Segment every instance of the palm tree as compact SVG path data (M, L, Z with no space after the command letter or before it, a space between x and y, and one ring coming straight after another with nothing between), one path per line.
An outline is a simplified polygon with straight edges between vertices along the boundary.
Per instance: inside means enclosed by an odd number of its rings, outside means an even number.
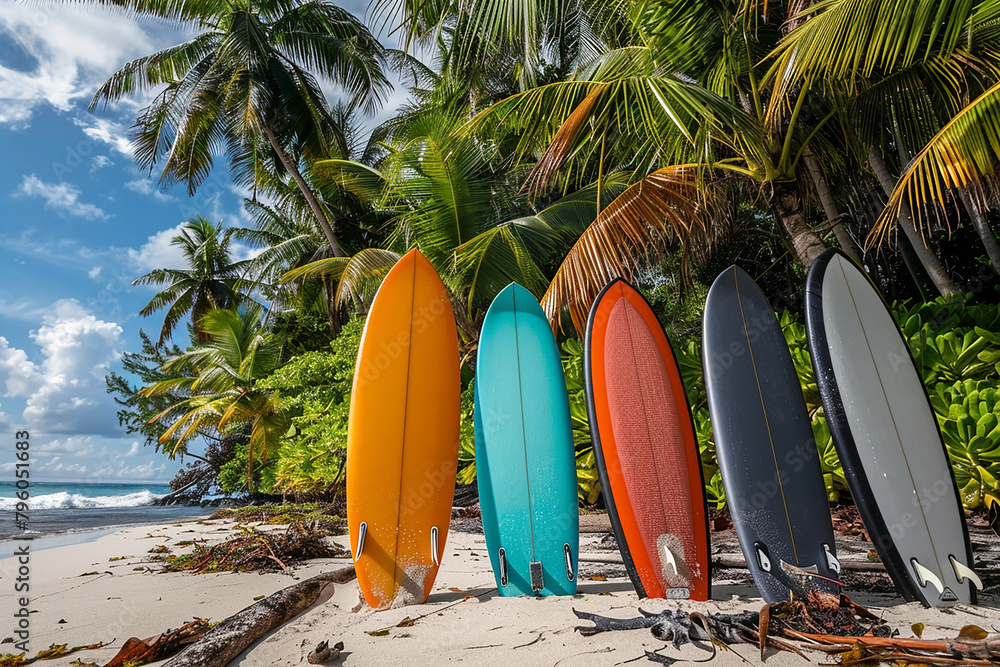
M211 310L199 320L198 325L207 335L208 341L170 359L162 367L163 372L172 376L142 389L139 393L146 398L170 397L170 406L152 418L168 426L160 437L160 443L169 443L172 454L185 451L189 442L198 435L213 431L221 436L234 433L244 434L247 439L249 464L248 479L252 477L254 459L264 460L273 451L282 435L287 432L289 422L281 407L277 392L258 386L259 381L268 377L278 366L281 358L278 342L263 328L263 308L256 303L244 308Z
M830 0L810 11L807 20L781 43L773 71L781 89L793 88L803 81L816 80L825 89L848 100L849 126L854 130L890 202L873 231L873 239L883 239L892 227L901 229L942 293L958 291L926 244L926 232L949 218L949 211L965 208L994 266L1000 271L1000 244L981 216L980 179L966 172L989 147L989 140L980 131L990 126L987 117L960 129L963 109L969 97L987 90L1000 78L1000 37L993 27L998 4L993 0L965 3L940 3L933 12L911 12L905 3L894 0L860 3L853 0ZM907 172L897 183L888 166L884 153L897 153L900 169ZM931 137L949 127L956 144L942 143L931 149ZM915 157L914 148L929 146Z
M450 289L463 342L470 348L478 337L478 323L494 296L513 280L540 295L546 289L551 271L596 214L599 198L613 199L623 190L622 177L613 175L558 199L535 211L519 191L520 177L509 174L494 144L479 141L455 131L462 119L426 109L405 128L399 128L392 143L386 145L387 154L373 167L356 161L332 160L317 163L317 167L348 191L362 199L387 219L385 247L364 249L350 258L331 258L306 265L285 275L286 281L320 274L337 280L336 295L340 304L362 307L369 303L382 278L403 253L416 246L427 257Z
M425 46L443 46L439 68L443 75L466 86L471 108L475 112L477 98L498 84L505 87L514 83L522 90L538 85L541 79L561 78L571 72L576 60L582 55L594 53L605 45L616 45L629 28L627 0L478 0L463 3L378 0L373 13L387 21L398 19L405 50L415 43Z
M313 157L329 155L331 148L344 140L319 87L320 78L336 83L349 97L349 104L371 110L381 101L390 86L381 68L385 50L362 23L347 11L325 0L233 0L222 3L211 0L90 0L140 16L179 22L194 28L198 33L189 41L137 59L125 65L99 88L89 107L156 90L154 101L139 114L132 132L138 163L151 171L162 163L161 183L185 182L192 194L205 179L213 166L213 156L224 151L232 163L272 162L277 173L288 173L301 191L334 254L342 253L328 215L301 173L300 164Z
M159 339L158 346L162 346L170 339L177 324L184 316L190 314L199 341L206 342L207 333L200 328L200 321L212 309L233 307L242 300L242 293L251 283L242 277L248 261L233 261L230 245L234 235L239 231L235 228L222 229L221 223L216 226L200 215L181 226L181 233L173 237L171 245L181 248L187 267L155 269L135 280L133 284L167 285L139 313L147 317L156 311L167 308Z
M768 63L764 58L781 37L781 26L791 8L787 3L723 2L630 2L633 43L581 63L571 78L531 89L494 105L474 119L467 129L484 138L507 128L519 137L517 156L526 162L542 151L526 183L531 192L542 194L557 183L614 168L630 170L632 187L620 202L606 204L614 213L596 222L566 258L544 299L551 317L568 305L572 311L584 311L602 285L604 274L591 268L612 265L629 275L661 254L673 239L687 250L704 249L714 233L706 217L712 189L704 187L717 175L727 174L751 181L794 254L806 267L826 249L823 239L806 222L799 173L806 151L822 152L823 146L812 141L832 116L815 109L805 91L789 104L771 94L773 88L764 81ZM625 251L632 261L620 263L622 235L635 234Z

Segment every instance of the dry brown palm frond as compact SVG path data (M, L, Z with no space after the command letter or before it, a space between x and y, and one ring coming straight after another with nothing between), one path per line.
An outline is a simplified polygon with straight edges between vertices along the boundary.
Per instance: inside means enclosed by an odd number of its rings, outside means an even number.
M593 88L559 128L545 152L535 165L528 177L524 187L529 193L537 195L546 189L554 176L563 165L572 151L576 139L582 127L591 119L594 108L599 99L605 91L606 85L598 85Z
M558 327L563 310L568 309L574 326L579 333L584 330L590 306L602 287L617 276L632 279L637 270L659 259L672 241L678 242L687 252L692 249L706 249L711 238L705 208L710 198L699 192L700 179L697 168L692 165L677 165L656 170L628 188L599 213L597 218L581 235L562 262L541 301L543 307L554 328Z

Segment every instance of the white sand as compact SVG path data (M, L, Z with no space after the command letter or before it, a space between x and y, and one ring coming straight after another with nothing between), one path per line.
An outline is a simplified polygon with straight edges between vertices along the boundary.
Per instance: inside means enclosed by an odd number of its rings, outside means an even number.
M572 609L622 618L636 617L638 607L652 611L674 608L707 613L757 609L763 604L753 588L716 583L712 603L638 600L627 578L615 575L602 582L587 578L607 566L581 564L580 594L572 597L497 598L482 534L452 532L432 598L425 604L375 613L365 606L355 583L329 588L323 599L296 619L262 639L232 663L247 666L305 665L307 653L321 640L344 641L345 653L337 665L413 665L449 662L507 665L611 665L633 660L644 665L643 652L662 649L666 656L699 659L709 655L689 645L678 652L655 639L647 629L580 636ZM89 542L36 551L31 558L31 655L53 643L73 645L115 640L105 649L84 651L44 665L68 665L74 659L105 664L130 636L150 637L197 617L219 621L251 604L257 598L296 583L288 574L156 574L157 564L148 562L151 548L193 538L215 540L230 535L234 525L226 520L161 526L126 528ZM882 613L905 636L912 636L910 625L918 620L926 625L924 639L954 636L963 625L973 623L990 630L1000 625L997 597L987 597L981 606L941 611L854 591L851 598ZM16 563L9 557L0 560L0 638L11 635L16 599L13 589ZM347 560L321 560L295 569L295 577L302 578L347 564ZM794 655L771 652L767 665L808 665ZM601 534L583 534L581 552L596 552ZM734 653L721 653L713 663L722 666L747 664ZM758 662L755 647L740 644L734 650L754 664ZM810 653L813 664L829 661L820 653ZM415 621L410 627L395 627L407 616ZM367 634L389 628L385 637ZM12 644L4 644L0 650L14 652Z

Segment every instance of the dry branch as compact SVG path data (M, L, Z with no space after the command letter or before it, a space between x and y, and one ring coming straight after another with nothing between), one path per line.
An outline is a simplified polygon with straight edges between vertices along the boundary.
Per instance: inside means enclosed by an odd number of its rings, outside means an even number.
M885 572L885 566L880 562L874 562L852 561L845 560L840 562L842 570L859 571ZM721 567L746 569L746 561L741 555L729 554L718 554L712 557L712 564L717 565Z
M233 615L208 631L199 641L191 645L169 662L165 667L223 667L258 639L275 628L285 623L312 605L326 587L332 583L344 583L356 577L353 565L330 572L326 572L279 591Z

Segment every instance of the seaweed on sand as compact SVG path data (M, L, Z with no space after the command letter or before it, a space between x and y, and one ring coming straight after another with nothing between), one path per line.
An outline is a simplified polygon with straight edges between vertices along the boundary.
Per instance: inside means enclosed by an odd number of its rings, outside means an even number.
M163 572L187 571L196 573L226 571L283 571L296 564L306 560L318 558L341 558L349 555L346 550L323 539L329 534L326 530L313 524L295 521L290 523L284 531L261 531L251 526L240 526L240 535L210 546L196 544L191 554L166 557Z
M844 665L888 664L901 666L932 665L1000 665L1000 636L990 635L977 626L966 626L954 639L934 640L901 638L881 619L843 595L839 597L814 591L805 599L764 605L760 611L735 614L712 614L688 613L678 609L655 614L641 610L639 618L617 619L574 610L577 617L594 623L575 628L586 636L608 631L648 628L656 638L670 643L676 648L688 643L699 643L714 656L716 650L733 644L748 643L758 645L762 661L767 647L794 652L803 657L802 649L818 650L833 655ZM663 664L672 664L678 660L658 653L646 651L647 660Z
M216 511L210 518L235 520L239 522L257 522L269 525L290 524L294 522L309 523L327 530L329 534L341 534L345 532L346 522L343 518L345 507L334 503L324 504L280 504L249 506L237 508L227 508Z

